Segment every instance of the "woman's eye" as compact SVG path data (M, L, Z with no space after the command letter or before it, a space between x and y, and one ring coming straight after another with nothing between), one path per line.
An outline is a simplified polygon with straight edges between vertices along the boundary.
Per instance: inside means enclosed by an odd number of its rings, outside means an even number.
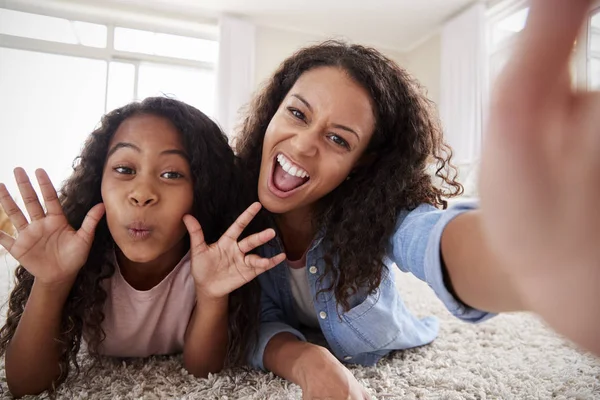
M132 168L121 166L114 168L114 172L115 171L120 174L124 174L129 175L135 174L135 172Z
M289 112L296 118L303 121L306 119L305 115L300 111L294 108L288 108Z
M329 136L330 140L334 142L335 144L340 146L346 149L349 149L350 147L347 141L345 140L341 137L335 134L333 134Z
M166 179L178 179L183 177L183 175L177 172L171 171L169 171L164 173L160 176Z

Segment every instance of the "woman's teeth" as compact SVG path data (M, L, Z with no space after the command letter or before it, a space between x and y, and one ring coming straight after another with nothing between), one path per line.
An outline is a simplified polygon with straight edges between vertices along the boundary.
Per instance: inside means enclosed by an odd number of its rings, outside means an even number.
M299 167L295 165L282 154L277 155L277 161L281 166L284 171L290 175L302 178L306 178L310 176L306 171Z

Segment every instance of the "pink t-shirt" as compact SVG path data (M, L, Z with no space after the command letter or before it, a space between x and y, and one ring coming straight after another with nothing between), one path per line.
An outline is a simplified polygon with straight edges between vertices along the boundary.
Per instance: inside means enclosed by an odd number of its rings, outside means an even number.
M152 355L159 355L183 352L185 332L196 301L194 281L191 274L190 257L189 252L170 273L159 284L147 291L136 290L127 283L117 267L113 276L105 282L107 297L104 308L105 318L102 324L106 337L99 347L99 354L117 357L146 357Z

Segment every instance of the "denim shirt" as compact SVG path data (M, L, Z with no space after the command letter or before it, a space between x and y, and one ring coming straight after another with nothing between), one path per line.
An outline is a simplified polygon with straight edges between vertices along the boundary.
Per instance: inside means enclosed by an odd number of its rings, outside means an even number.
M472 203L462 203L445 210L439 210L430 205L422 205L413 210L400 213L395 230L389 240L382 282L376 292L370 295L360 291L350 298L350 311L344 312L332 291L317 295L320 289L330 285L332 279L327 275L319 282L325 267L324 256L327 244L321 232L312 243L306 255L306 271L317 317L323 334L332 352L340 361L368 366L373 365L391 351L415 347L431 343L438 334L439 324L436 317L416 318L405 306L395 283L396 267L405 272L410 272L428 284L453 315L467 322L480 322L492 316L488 313L467 307L453 296L445 286L442 267L440 244L443 228L457 215L477 207ZM289 281L289 267L283 262L277 266L258 277L262 289L261 310L261 321L258 344L250 360L251 365L264 370L263 359L265 348L272 337L279 333L288 332L303 340L307 340L300 331ZM260 252L263 257L271 257L283 251L280 242L276 239L261 248Z

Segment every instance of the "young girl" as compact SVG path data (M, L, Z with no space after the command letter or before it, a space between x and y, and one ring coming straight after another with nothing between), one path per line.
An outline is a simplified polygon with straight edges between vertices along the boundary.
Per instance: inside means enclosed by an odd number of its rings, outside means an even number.
M417 319L406 309L395 285L396 265L428 283L454 316L470 322L484 321L496 312L519 310L537 311L557 330L600 355L600 316L597 308L600 285L600 223L595 202L598 197L598 95L571 93L567 78L556 81L568 68L568 56L590 1L534 1L523 40L496 93L482 172L482 210L470 203L447 209L444 198L458 195L463 190L454 177L450 151L443 141L441 130L416 82L400 67L373 49L333 42L305 48L286 60L252 103L236 148L262 205L272 214L279 238L260 249L266 257L285 250L287 261L259 277L263 292L262 320L258 346L251 363L299 384L305 398L365 398L367 394L341 362L372 365L391 351L428 344L437 336L438 324L434 318ZM300 326L321 330L330 350L305 342ZM431 160L437 160L436 175L447 189L435 186L428 172Z
M10 296L7 321L0 333L0 353L4 354L7 382L13 395L19 396L53 389L67 378L72 364L78 369L76 357L83 337L92 356L138 357L183 352L184 366L194 375L203 376L221 369L223 364L243 364L258 321L257 289L249 285L229 294L281 260L282 256L267 259L245 254L274 236L273 229L252 235L238 242L238 238L260 207L257 203L249 207L219 239L236 214L243 198L232 151L218 126L197 109L178 101L165 98L149 98L140 103L133 103L106 114L100 126L88 139L71 177L65 182L59 198L44 170L35 171L47 209L42 207L25 172L17 167L15 176L31 222L27 220L8 193L5 186L0 184L0 201L18 232L16 239L0 232L0 242L20 264L16 272L17 283Z

